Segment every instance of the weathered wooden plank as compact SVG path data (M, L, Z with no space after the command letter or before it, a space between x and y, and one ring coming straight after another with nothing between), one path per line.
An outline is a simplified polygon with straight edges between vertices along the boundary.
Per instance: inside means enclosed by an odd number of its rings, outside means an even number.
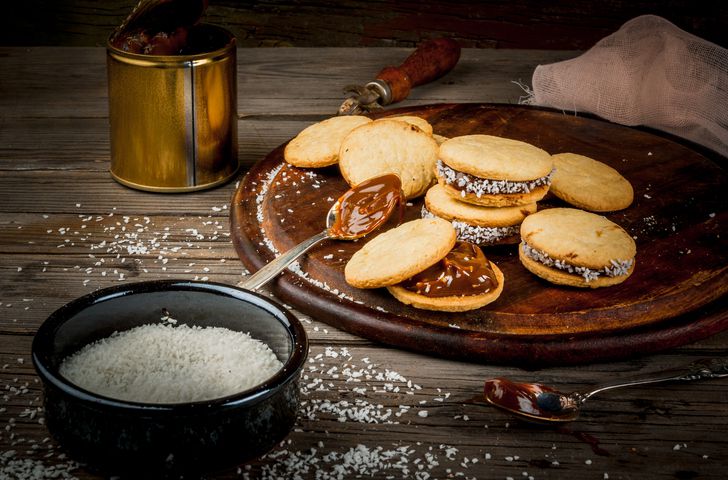
M78 171L74 172L54 171L26 171L0 173L0 212L19 213L23 212L44 214L57 213L80 213L92 215L114 213L118 215L154 215L166 213L185 212L191 215L208 215L213 207L221 208L228 205L234 187L235 181L208 192L198 192L181 195L153 193L133 190L116 183L106 171Z
M719 404L726 394L726 387L694 389L697 385L672 389L639 387L603 396L602 400L593 400L579 423L566 429L536 428L513 420L498 410L468 400L478 392L483 378L496 374L513 374L515 370L445 361L431 362L436 368L423 371L419 355L373 347L348 347L345 356L325 356L326 345L313 345L310 359L322 358L306 364L315 367L301 385L318 378L317 388L304 388L302 410L297 426L285 442L261 461L255 462L247 469L253 478L266 477L274 472L289 479L309 459L317 459L317 463L309 463L309 479L314 471L333 471L335 465L343 465L340 457L351 451L370 452L378 448L397 452L396 447L407 446L395 459L407 459L410 467L436 458L437 462L424 463L434 478L447 477L461 471L464 475L519 476L525 471L540 478L581 478L608 474L610 478L618 478L647 468L651 479L673 478L678 471L695 470L703 478L720 478L724 467L722 453L727 446L726 440L708 441L705 436L708 432L721 433L728 420L710 406ZM17 450L20 445L42 440L48 434L37 420L19 416L27 409L39 406L39 388L33 381L27 355L30 346L28 337L0 335L0 362L7 366L0 375L0 384L29 389L23 393L12 391L5 403L9 415L16 419L11 429L15 437L0 437L0 448ZM360 369L369 365L373 375L392 369L402 376L390 383L400 388L399 393L387 388L387 380L370 380L352 383L328 373L332 367ZM374 479L402 472L390 462L377 463L360 464ZM649 361L637 366L618 363L611 366L634 373L649 370ZM691 404L703 411L701 415L675 418L675 412L688 410ZM679 361L679 356L660 355L651 360L667 366ZM599 368L586 366L579 374L585 380ZM347 408L337 402L344 400L354 406L358 398L358 408ZM238 473L233 470L221 474L220 478L232 478ZM555 369L552 374L573 373L573 369ZM600 455L591 450L589 440L598 444ZM353 386L366 389L365 397L352 390ZM388 409L401 415L381 418ZM53 442L47 442L54 446L54 462L60 452ZM341 411L353 415L341 421ZM82 471L81 478L96 478ZM339 348L328 348L329 352L344 352ZM420 387L408 387L407 380ZM35 451L25 455L33 458Z
M262 464L253 464L253 472L263 464L268 468L284 468L275 458L282 453L317 448L319 457L331 452L342 454L358 446L392 448L399 438L416 450L409 458L424 458L424 452L436 452L442 465L455 470L463 470L464 458L479 458L490 472L503 468L506 475L518 468L556 469L562 478L578 478L572 469L580 464L586 469L586 459L610 472L632 471L656 462L654 478L667 478L675 470L700 460L700 473L710 476L718 472L724 441L705 441L706 431L720 432L727 419L720 416L720 403L727 393L725 383L695 384L689 389L662 387L641 387L602 395L602 400L592 400L580 423L570 428L575 432L583 432L597 439L610 457L595 455L584 441L580 441L570 432L531 427L514 421L500 411L469 401L479 392L482 380L492 375L520 375L522 379L550 379L565 375L573 377L562 387L581 386L595 381L595 377L644 372L656 365L670 366L684 361L681 355L661 355L633 362L590 366L579 369L552 369L534 374L507 367L492 367L448 361L428 362L427 372L422 369L423 356L400 351L367 346L348 346L345 352L339 345L320 344L312 347L304 384L313 382L316 386L304 390L302 414L297 431ZM28 354L30 345L28 337L0 335L0 363L8 366L1 371L0 382L8 385L29 383L29 391L9 396L6 407L18 416L26 406L37 406L38 389L32 380ZM342 399L361 402L359 410L349 409L349 414L370 410L370 420L376 421L375 411L400 410L400 405L410 406L394 424L364 423L349 418L344 423L327 406ZM348 382L354 377L328 373L332 367L361 369L369 366L373 377L389 369L402 376L392 383L400 388L399 393L386 388L387 381L372 379L360 382ZM20 438L37 438L44 434L42 426L27 421L23 432L13 427ZM690 455L681 455L673 446L687 444ZM523 447L524 435L541 448ZM660 452L671 452L672 460L663 461ZM548 464L530 463L539 458L551 459ZM366 389L363 395L353 392L354 386ZM699 414L684 416L695 405ZM475 465L467 465L470 473L480 471ZM448 458L444 452L449 448L457 448ZM639 424L638 433L633 432L636 420ZM407 380L420 387L407 387ZM427 418L416 413L427 410ZM490 462L486 463L485 453L490 453ZM560 465L547 466L556 459ZM331 401L330 392L339 392ZM633 458L634 452L641 452L638 459ZM339 355L326 355L327 350ZM711 404L716 408L711 415Z
M284 0L237 2L229 0L211 2L205 18L207 22L223 25L232 31L243 46L411 46L421 39L441 35L453 36L467 46L494 48L585 48L617 28L628 19L644 13L663 15L695 34L717 41L725 21L725 11L716 3L678 0L665 4L648 0L635 1L583 2L554 1L547 5L534 1L497 2L492 0L475 2L459 1L438 2L434 1L349 0L333 4L322 0L291 3ZM32 0L16 4L16 18L5 25L0 36L1 43L16 45L103 45L113 28L121 23L136 2L128 0L117 0L100 3L89 0L54 2L46 0Z
M241 280L245 269L239 261L230 241L226 204L211 207L203 214L192 214L179 210L176 216L123 215L116 210L97 215L75 214L0 214L0 274L2 289L0 331L32 333L46 316L71 299L101 288L127 282L169 278L192 280L206 280L235 285ZM314 331L329 335L328 327L323 325ZM164 197L169 200L170 206L174 207L174 198ZM328 338L335 343L342 339ZM354 337L342 333L348 340Z
M108 171L110 164L109 131L108 120L104 118L36 118L18 117L0 127L0 170L83 170ZM238 123L238 158L242 165L249 166L263 158L266 154L316 120L308 116L291 115L275 119L262 116L243 117Z
M408 49L367 49L335 48L322 51L303 48L277 49L273 56L270 49L238 49L238 113L240 117L278 115L310 115L318 118L333 115L343 99L342 91L345 85L369 82L383 66L400 63L412 50ZM35 118L104 117L108 116L105 50L101 48L47 48L26 49L0 48L0 70L5 73L0 80L2 92L12 91L14 95L0 95L0 107L7 119L22 116ZM575 56L579 52L567 51L519 51L516 58L514 50L487 50L465 49L458 65L450 74L431 84L416 88L404 105L441 102L516 102L524 92L510 81L529 82L534 68L540 63L550 63Z

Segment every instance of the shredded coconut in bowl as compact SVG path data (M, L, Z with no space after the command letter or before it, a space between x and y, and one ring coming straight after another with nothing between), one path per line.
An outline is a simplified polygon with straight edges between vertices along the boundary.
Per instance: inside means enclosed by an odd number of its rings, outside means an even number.
M266 344L245 333L219 327L175 326L167 324L150 324L123 331L87 345L64 360L60 367L60 374L76 385L97 394L121 400L148 403L181 403L208 400L231 395L259 385L279 371L283 364Z

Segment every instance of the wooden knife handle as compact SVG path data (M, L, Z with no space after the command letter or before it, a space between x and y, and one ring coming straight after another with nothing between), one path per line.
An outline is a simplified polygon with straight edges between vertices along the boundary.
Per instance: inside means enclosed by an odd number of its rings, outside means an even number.
M392 95L391 104L404 100L409 94L412 88L432 81L444 75L454 68L460 56L460 46L456 41L446 38L439 38L424 42L398 67L390 66L383 69L379 72L376 78L385 81L390 87Z

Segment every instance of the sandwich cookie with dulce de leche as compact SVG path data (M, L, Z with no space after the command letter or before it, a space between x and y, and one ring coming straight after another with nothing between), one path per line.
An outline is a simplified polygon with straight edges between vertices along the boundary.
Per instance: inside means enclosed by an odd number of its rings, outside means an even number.
M502 207L532 204L542 199L548 191L553 168L553 161L549 153L529 143L495 136L478 134L451 138L440 145L436 173L438 181L451 196L465 202L492 207Z
M377 236L355 253L345 267L345 278L350 285L360 288L375 288L386 287L391 294L400 301L418 308L443 311L464 311L479 308L497 299L503 289L504 278L500 270L486 259L478 246L464 242L456 242L456 233L450 222L440 218L412 220Z
M449 194L442 185L438 184L428 190L425 199L421 214L424 219L435 216L450 221L457 232L457 239L483 246L506 244L516 244L520 242L520 224L530 214L536 212L537 208L536 203L526 205L507 207L486 207L459 201Z
M635 267L636 246L632 237L621 227L602 216L581 210L568 208L554 208L540 211L528 216L521 225L521 235L522 241L519 247L519 258L524 267L539 277L556 284L578 287L598 288L618 284L626 280L632 273Z

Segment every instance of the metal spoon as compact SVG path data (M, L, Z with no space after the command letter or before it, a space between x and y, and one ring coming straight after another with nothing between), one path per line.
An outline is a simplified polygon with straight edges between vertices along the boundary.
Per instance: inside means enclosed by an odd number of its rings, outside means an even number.
M522 418L541 423L571 422L577 418L584 403L595 394L608 390L629 386L674 381L689 381L728 377L728 358L698 360L686 366L652 373L629 379L595 385L587 390L563 393L551 387L536 383L518 383L502 378L493 379L486 381L484 389L486 400L493 405L513 413Z
M389 174L373 178L360 183L345 193L331 206L326 216L326 229L319 233L303 241L264 266L249 277L237 285L244 289L255 290L271 280L305 252L318 243L326 239L345 240L354 240L362 237L370 233L386 222L396 207L399 205L401 221L404 195L401 190L401 182L397 176ZM376 207L373 212L360 212L362 205ZM342 221L342 212L345 208L344 214L350 222ZM341 226L345 223L351 223L349 230ZM345 203L353 199L352 205Z

